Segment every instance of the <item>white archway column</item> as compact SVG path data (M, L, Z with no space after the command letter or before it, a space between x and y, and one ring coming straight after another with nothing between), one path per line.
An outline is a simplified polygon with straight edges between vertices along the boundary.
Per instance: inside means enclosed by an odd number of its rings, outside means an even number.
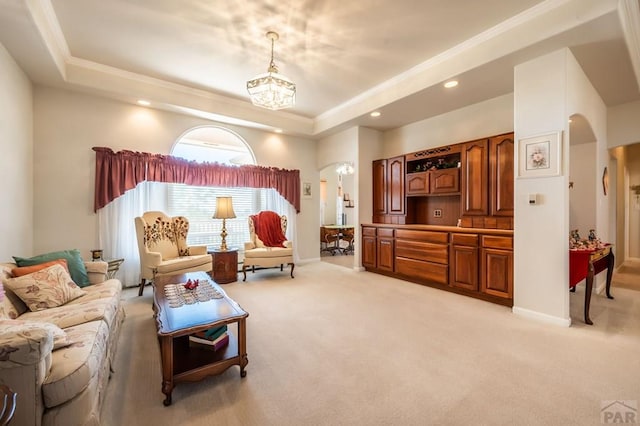
M568 281L569 270L568 247L569 223L569 128L568 117L577 112L588 118L598 139L598 168L603 164L603 151L606 155L606 108L577 63L569 49L563 49L519 65L515 67L514 82L514 127L516 142L515 160L517 165L519 141L524 138L558 131L562 132L562 148L561 171L560 176L524 179L516 177L514 188L515 194L514 233L514 313L565 327L570 325ZM538 194L538 204L529 205L529 194ZM597 202L598 210L609 209L603 203ZM606 214L601 212L597 216L599 225Z

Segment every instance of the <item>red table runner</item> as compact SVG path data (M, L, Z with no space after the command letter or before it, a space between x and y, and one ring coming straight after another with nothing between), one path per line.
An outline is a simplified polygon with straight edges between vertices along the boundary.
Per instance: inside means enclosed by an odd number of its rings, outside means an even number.
M592 254L609 249L610 244L607 244L605 249L577 250L570 250L570 276L569 283L570 287L575 287L576 285L587 277L589 269L589 262Z

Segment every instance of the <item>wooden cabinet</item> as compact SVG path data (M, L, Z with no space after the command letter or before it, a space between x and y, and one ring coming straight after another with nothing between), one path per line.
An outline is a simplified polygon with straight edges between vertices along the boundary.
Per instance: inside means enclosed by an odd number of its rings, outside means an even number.
M458 193L460 191L459 178L460 173L458 168L450 168L446 169L434 170L429 172L430 177L429 182L430 180L429 192L432 194Z
M491 205L490 208L490 214L494 216L513 216L514 204L514 133L494 137L489 140L489 161Z
M211 249L207 251L212 257L212 270L209 274L217 284L223 284L237 281L238 261L238 249L230 249L222 251L217 249Z
M450 276L449 285L453 287L474 291L478 291L479 271L479 243L477 234L471 234L451 233L451 240L450 269Z
M372 183L373 211L373 223L384 223L383 217L387 212L387 174L386 172L387 160L383 159L374 161L372 165L373 171Z
M441 169L429 171L408 173L406 177L406 196L421 196L439 194L454 194L459 193L460 189L459 180L460 172L460 168L451 168L447 169Z
M463 226L468 227L486 228L513 229L514 181L514 147L513 132L486 139L465 143L461 154L462 172L461 217Z
M370 227L362 227L362 263L365 268L369 268L374 269L377 267L377 259L376 236L376 228Z
M465 295L512 307L513 299L513 232L495 229L479 230L471 230L450 226L410 225L381 225L369 224L362 226L362 262L366 270L392 276L401 279Z
M513 237L489 236L481 236L481 292L489 295L511 300L513 297Z
M399 156L387 160L387 213L393 215L405 215L405 177L404 156Z
M421 231L411 230L404 230L396 229L395 261L396 273L412 278L446 285L448 282L448 234L444 232Z
M407 174L406 181L406 196L427 195L430 190L430 172L426 171L418 172Z
M400 156L392 158L374 161L372 165L373 169L372 183L373 189L373 212L372 223L384 223L403 224L405 212L405 179L404 156Z
M461 155L462 181L461 207L463 216L484 216L488 215L489 208L488 179L488 138L476 141L470 142L464 144Z
M377 234L377 242L376 246L377 252L377 269L384 271L393 272L394 270L394 246L393 229L378 229Z

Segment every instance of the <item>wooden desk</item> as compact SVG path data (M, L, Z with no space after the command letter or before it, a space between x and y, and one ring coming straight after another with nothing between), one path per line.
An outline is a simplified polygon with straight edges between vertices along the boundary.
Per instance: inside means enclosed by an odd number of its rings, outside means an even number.
M606 285L606 296L610 299L615 299L610 293L610 288L614 264L614 257L610 244L602 250L570 250L570 279L569 284L572 292L575 292L575 286L584 279L586 280L586 285L584 309L584 320L586 324L592 325L589 315L590 303L594 278L600 272L607 270Z
M215 283L211 284L224 297L176 307L171 307L171 302L165 293L165 287L170 284L185 283L188 279L211 280L205 272L193 272L188 274L156 277L153 282L154 288L154 314L156 319L158 339L160 344L162 371L162 391L166 396L163 403L166 407L172 403L171 395L176 383L197 381L211 375L217 375L234 365L239 365L241 378L246 376L245 368L248 363L246 348L246 319L249 314L240 307L233 299L229 298L221 287ZM214 352L208 348L193 347L189 345L189 335L226 324L237 324L236 330L229 329L230 338L228 346ZM236 339L232 338L235 333Z

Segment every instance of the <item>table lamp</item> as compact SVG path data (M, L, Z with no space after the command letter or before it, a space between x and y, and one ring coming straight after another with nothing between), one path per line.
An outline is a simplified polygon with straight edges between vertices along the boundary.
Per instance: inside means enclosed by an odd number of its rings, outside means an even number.
M232 201L232 197L216 197L216 210L213 218L223 220L222 224L221 241L220 251L227 251L226 238L227 234L226 227L226 220L227 218L231 219L236 217L235 213L233 209Z

